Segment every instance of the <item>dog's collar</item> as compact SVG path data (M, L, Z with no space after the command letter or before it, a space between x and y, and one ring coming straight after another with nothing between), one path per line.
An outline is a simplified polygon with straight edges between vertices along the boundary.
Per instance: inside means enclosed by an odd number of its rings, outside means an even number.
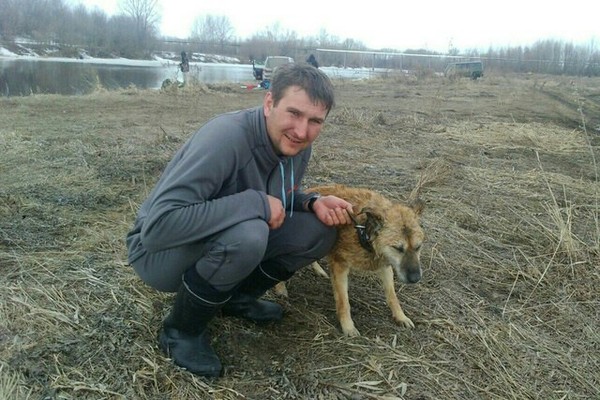
M371 239L366 229L366 226L358 223L358 222L353 215L349 213L348 214L352 220L354 224L354 228L356 229L359 242L361 246L366 250L370 252L374 252L372 244Z

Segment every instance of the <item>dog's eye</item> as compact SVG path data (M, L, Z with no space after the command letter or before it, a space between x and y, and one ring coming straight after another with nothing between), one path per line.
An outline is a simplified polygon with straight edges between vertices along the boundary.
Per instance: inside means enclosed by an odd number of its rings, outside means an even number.
M397 245L399 246L395 246L393 247L401 253L405 252L404 251L404 246L402 245Z

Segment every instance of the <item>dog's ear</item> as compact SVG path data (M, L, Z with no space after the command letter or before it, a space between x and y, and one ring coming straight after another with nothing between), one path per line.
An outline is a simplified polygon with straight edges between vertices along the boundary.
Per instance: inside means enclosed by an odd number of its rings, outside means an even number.
M371 239L375 237L382 228L384 224L384 220L382 216L376 212L372 208L366 207L361 210L359 214L366 214L367 218L365 225L366 230L368 234Z
M419 198L413 200L408 204L410 208L412 208L416 214L420 216L425 208L425 202Z

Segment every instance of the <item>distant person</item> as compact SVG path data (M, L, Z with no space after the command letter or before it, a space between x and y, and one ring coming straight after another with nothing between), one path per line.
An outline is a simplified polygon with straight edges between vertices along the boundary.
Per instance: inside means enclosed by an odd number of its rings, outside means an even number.
M8 78L6 73L2 72L0 76L0 93L4 96L9 97L10 95L10 90L8 84Z
M182 51L181 53L181 57L180 70L185 73L189 72L189 60L185 51Z
M309 162L312 143L318 138L326 118L334 105L334 86L324 73L306 64L290 63L277 68L261 106L224 114L211 119L189 138L174 156L140 208L132 229L127 235L128 261L143 281L159 291L177 292L172 309L163 322L159 335L159 347L178 365L197 375L212 377L220 375L223 366L210 344L206 326L218 314L243 318L258 323L280 321L284 310L276 303L259 299L268 289L292 276L295 272L328 254L337 237L336 225L351 223L352 204L340 198L303 192L300 185Z
M257 67L254 59L252 59L253 75L254 76L256 80L262 81L263 79L263 68L261 67Z
M312 54L310 54L306 60L306 62L310 64L316 68L319 68L319 65L314 55Z

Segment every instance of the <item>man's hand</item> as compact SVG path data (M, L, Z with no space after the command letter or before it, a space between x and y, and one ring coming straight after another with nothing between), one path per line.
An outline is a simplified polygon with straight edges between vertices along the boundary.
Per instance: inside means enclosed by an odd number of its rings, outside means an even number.
M271 195L267 195L268 200L270 209L270 218L267 222L270 229L276 229L280 227L283 223L285 218L285 211L281 200Z
M312 208L318 219L327 226L334 226L346 224L351 224L352 220L348 214L352 212L352 204L344 200L332 195L327 196L323 196L317 199L313 204Z

